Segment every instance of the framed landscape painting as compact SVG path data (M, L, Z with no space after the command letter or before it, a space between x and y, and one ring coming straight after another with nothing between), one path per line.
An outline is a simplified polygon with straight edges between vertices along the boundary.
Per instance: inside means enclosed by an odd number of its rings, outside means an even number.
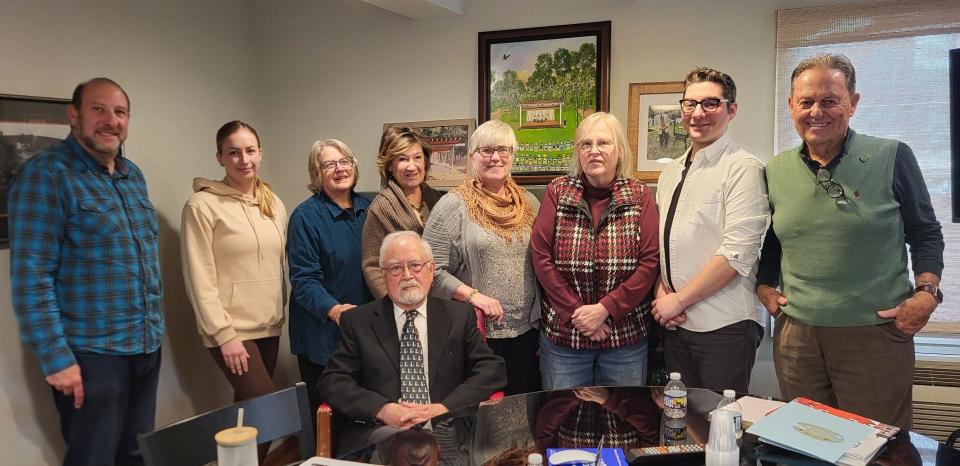
M7 198L10 187L15 176L27 160L44 149L60 142L69 134L70 129L66 114L66 108L70 101L65 99L8 95L0 94L0 248L9 248L9 240Z
M684 83L678 82L630 83L629 88L628 121L627 134L629 143L635 158L634 177L649 183L656 183L663 168L677 158L681 157L689 146L688 136L680 121L680 108L679 101L682 97Z
M478 122L497 119L508 123L515 129L519 145L513 164L513 176L520 184L544 184L553 178L567 172L573 154L572 141L577 125L587 116L597 111L609 111L609 75L611 22L601 22L484 32L478 33L479 59Z
M462 184L468 172L469 158L467 152L467 140L476 128L476 122L473 118L461 119L387 123L383 125L384 132L388 127L399 126L408 126L425 138L432 148L432 153L430 157L430 169L426 182L434 188L449 188L458 186Z

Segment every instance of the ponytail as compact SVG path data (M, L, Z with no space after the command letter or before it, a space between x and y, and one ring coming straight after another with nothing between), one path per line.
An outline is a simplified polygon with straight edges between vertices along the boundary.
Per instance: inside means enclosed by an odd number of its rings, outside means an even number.
M262 215L272 220L276 220L275 200L276 196L269 185L258 177L256 181L255 194L255 198L259 206L260 212Z

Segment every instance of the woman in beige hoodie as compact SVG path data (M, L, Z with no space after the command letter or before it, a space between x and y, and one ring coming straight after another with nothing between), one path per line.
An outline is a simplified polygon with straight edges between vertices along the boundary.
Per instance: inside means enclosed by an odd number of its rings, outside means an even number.
M283 203L257 175L262 156L259 139L255 130L244 122L232 121L222 126L217 134L217 159L226 172L222 182L196 177L193 182L194 192L183 207L181 223L181 254L187 294L196 314L197 326L203 342L235 390L236 401L275 391L272 377L275 368L285 305L284 259L286 212Z

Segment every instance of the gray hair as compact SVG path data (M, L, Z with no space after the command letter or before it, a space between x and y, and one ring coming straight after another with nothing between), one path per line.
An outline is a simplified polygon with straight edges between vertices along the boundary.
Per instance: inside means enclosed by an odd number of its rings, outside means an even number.
M842 54L837 54L823 53L805 59L800 62L793 71L791 75L791 96L793 91L793 85L796 79L805 71L812 69L827 69L840 71L844 75L848 92L852 97L855 93L856 82L855 69L849 58Z
M322 163L322 150L326 147L331 147L337 150L347 158L354 162L353 170L354 178L352 189L356 187L359 177L358 161L353 152L346 144L339 140L335 139L317 140L312 146L308 158L308 170L310 181L307 187L311 192L316 193L323 191L321 161Z
M433 261L434 259L431 246L427 241L423 240L419 234L413 231L405 230L391 232L385 236L382 242L379 253L379 263L380 267L385 267L385 255L388 249L396 242L406 239L410 239L414 240L420 245L426 260Z
M573 144L573 155L569 171L570 176L579 177L582 172L582 168L580 164L579 151L578 147L585 134L597 124L602 122L607 125L613 136L615 149L618 159L615 169L616 177L627 178L631 176L632 164L632 159L628 141L620 121L612 114L604 112L595 112L584 119L576 129Z

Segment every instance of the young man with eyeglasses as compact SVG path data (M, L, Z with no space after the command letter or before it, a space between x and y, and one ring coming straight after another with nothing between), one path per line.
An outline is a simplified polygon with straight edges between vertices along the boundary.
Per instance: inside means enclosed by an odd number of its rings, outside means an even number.
M848 127L860 97L855 90L855 68L845 56L825 54L803 60L792 72L789 105L796 128L803 141L800 146L775 156L766 169L773 218L763 249L757 292L770 314L776 316L774 361L783 399L802 396L909 430L912 420L913 336L923 327L943 297L938 288L943 266L943 240L918 163L911 149L902 142L858 134ZM910 246L915 283L909 282L906 244Z
M341 342L331 357L318 384L322 398L330 404L334 411L353 420L341 433L338 451L349 452L367 445L369 436L379 427L386 426L395 429L408 428L450 411L483 401L506 384L505 361L491 351L479 333L473 308L468 304L429 297L435 269L430 246L411 230L387 234L381 246L380 261L387 288L387 297L358 307L342 315L340 320Z
M662 172L658 182L657 199L660 211L660 256L661 276L652 310L653 317L668 330L663 341L667 371L682 373L685 383L690 386L747 392L757 349L762 338L765 315L753 291L762 235L769 223L769 210L762 161L738 147L726 133L729 124L737 114L736 87L729 75L716 70L702 67L691 70L685 79L683 98L680 102L681 121L692 142L690 149Z

